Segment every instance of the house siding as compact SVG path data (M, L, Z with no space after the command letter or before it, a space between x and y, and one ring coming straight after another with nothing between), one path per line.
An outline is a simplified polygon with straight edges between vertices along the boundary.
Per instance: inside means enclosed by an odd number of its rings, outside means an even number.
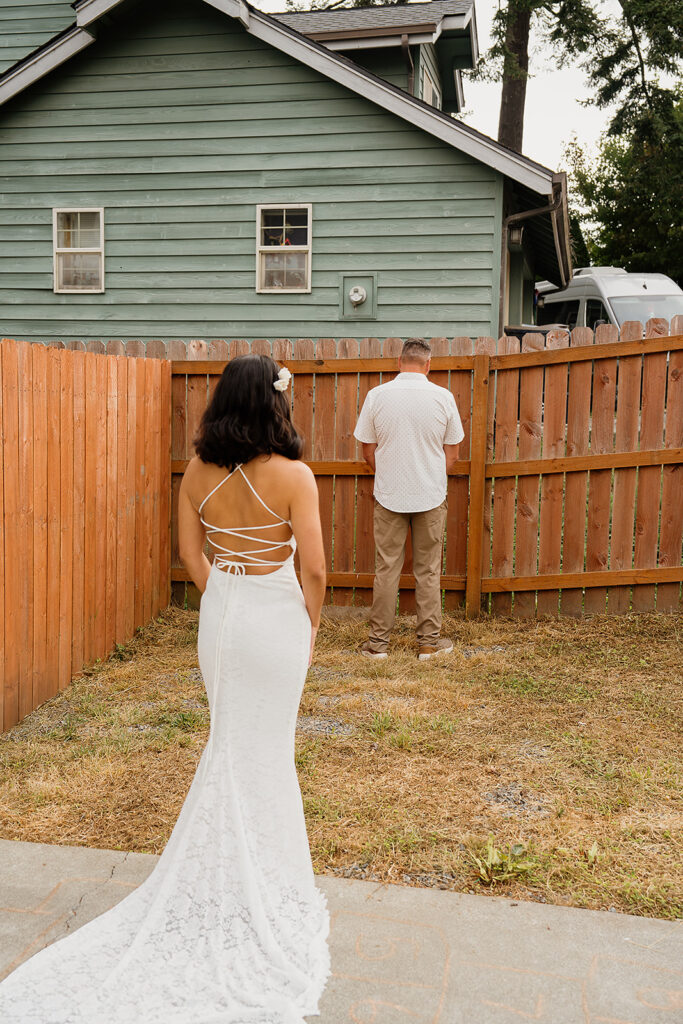
M38 47L50 40L53 36L75 23L77 17L68 0L47 0L43 5L27 0L0 0L0 74Z
M408 70L402 50L398 46L352 50L345 54L352 61L375 75L405 91L408 91ZM418 47L413 46L410 51L414 62L418 60Z
M5 200L0 212L0 303L3 335L34 340L255 337L477 335L496 332L502 198L502 176L248 35L240 25L203 4L177 10L165 4L162 16L149 13L105 33L85 52L13 100L0 113L1 173ZM313 204L313 269L311 294L259 295L255 292L255 204L309 202ZM52 208L63 206L105 207L105 293L59 296L53 293ZM377 320L339 320L340 274L378 274Z
M416 69L419 83L416 88L416 94L422 99L422 68L425 67L443 97L443 86L442 82L436 54L436 50L433 44L422 44L419 49L419 68Z

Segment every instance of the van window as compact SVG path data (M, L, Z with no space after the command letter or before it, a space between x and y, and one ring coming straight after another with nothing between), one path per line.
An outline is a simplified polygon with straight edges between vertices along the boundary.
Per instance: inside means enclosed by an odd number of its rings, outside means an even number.
M609 323L610 319L603 303L597 299L588 299L586 302L586 327L594 328L598 321Z
M537 325L542 325L558 323L572 327L576 326L579 308L579 300L566 300L552 303L546 300L543 306L537 307Z
M663 318L669 321L675 316L683 314L683 294L657 295L644 294L635 296L622 296L610 298L616 317L620 325L626 321L640 321L645 325L650 318Z

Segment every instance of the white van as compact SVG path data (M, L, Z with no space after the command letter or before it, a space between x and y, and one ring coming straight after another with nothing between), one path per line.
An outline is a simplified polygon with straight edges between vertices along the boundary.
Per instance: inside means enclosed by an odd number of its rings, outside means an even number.
M537 297L536 318L537 325L587 326L593 328L605 322L619 327L626 321L640 321L645 325L650 318L663 318L670 322L675 315L683 315L683 290L669 277L656 273L627 273L624 269L613 267L591 267L576 269L571 280L564 289L558 290L549 282L539 282L536 286Z

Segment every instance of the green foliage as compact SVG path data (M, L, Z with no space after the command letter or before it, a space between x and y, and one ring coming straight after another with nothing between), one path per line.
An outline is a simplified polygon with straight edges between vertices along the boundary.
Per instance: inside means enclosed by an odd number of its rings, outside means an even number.
M491 886L498 882L503 882L531 876L538 865L538 861L528 851L524 844L519 843L512 845L506 852L494 846L494 838L490 836L485 846L477 851L468 851L471 861L476 870L478 879L484 885Z
M679 75L683 56L683 4L678 0L619 0L620 16L604 28L586 65L590 82L595 90L594 102L598 107L616 106L609 128L610 135L621 136L628 131L641 131L649 122L656 131L658 118L666 121L674 98L674 91L660 85L658 75Z
M598 265L618 265L631 272L661 272L683 285L683 186L679 170L683 159L683 99L679 99L654 114L642 110L640 120L631 130L620 135L607 134L603 137L596 162L590 162L575 139L567 150L574 198L580 201L586 241L592 262Z
M511 52L508 41L510 25L518 18L528 13L530 17L530 37L552 47L559 65L575 60L577 55L589 52L604 29L604 21L597 13L595 0L564 0L554 3L543 0L508 0L499 6L493 18L491 47L483 57L479 68L472 76L495 81L508 77L525 77L527 73L519 65L518 55Z

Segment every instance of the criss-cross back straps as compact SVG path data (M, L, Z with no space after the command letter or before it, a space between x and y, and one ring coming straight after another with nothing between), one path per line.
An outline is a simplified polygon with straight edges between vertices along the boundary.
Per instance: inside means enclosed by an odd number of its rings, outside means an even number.
M198 509L201 521L206 528L207 538L216 550L214 561L220 569L234 570L242 576L250 566L270 566L275 567L283 565L291 558L291 553L286 559L279 561L259 557L289 545L294 553L296 542L293 536L288 541L270 540L261 536L253 536L253 532L266 530L283 525L291 526L291 522L282 518L266 504L251 483L242 469L243 465L239 464L229 473L205 496ZM208 522L202 515L202 510L207 500L229 479L238 471L258 501L277 521L269 524L228 528L222 528ZM213 534L223 534L227 537L233 537L259 544L259 548L237 551L223 546L214 539Z

